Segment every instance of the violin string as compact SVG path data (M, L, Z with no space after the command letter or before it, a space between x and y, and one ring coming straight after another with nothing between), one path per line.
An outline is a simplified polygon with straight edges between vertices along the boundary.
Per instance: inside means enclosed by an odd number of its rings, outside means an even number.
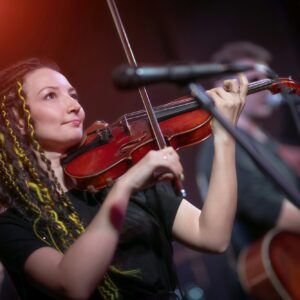
M185 106L189 106L192 103L196 103L195 99L190 97L188 98L180 99L176 101L175 101L165 104L155 107L154 109L156 113L162 113L170 111L175 108L177 109ZM138 111L126 114L125 115L126 119L132 121L143 117L147 117L145 110L140 110Z
M154 111L157 113L164 113L176 108L177 109L185 106L189 106L190 104L195 103L196 105L196 100L192 97L184 97L184 98L172 101L172 102L155 107L154 106ZM269 79L265 79L255 82L249 83L248 94L257 92L258 91L264 89L273 83L273 81ZM147 114L145 110L139 110L139 111L128 113L124 115L127 120L129 121L133 121L144 117L147 118Z

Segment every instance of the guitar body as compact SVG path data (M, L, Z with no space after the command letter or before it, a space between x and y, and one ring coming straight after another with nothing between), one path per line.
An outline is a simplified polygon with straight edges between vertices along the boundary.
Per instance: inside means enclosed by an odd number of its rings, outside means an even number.
M244 250L239 257L238 262L238 272L241 283L245 290L250 294L262 300L300 300L300 236L299 234L275 230L271 230L261 239L251 245Z

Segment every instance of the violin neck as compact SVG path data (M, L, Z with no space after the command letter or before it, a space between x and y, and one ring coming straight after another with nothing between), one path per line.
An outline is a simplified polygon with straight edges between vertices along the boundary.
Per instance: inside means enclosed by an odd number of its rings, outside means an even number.
M186 96L166 104L156 107L155 108L155 113L157 120L162 121L174 116L179 115L183 113L199 109L199 103L194 97L190 96ZM248 90L247 95L253 94L264 90L268 90L274 94L280 92L280 85L284 84L285 85L292 84L289 79L280 79L278 83L271 79L263 79L258 81L252 82L248 84ZM125 115L127 119L130 119L140 117L143 115L146 117L145 111L141 111Z
M199 102L195 98L191 97L185 97L169 103L155 108L155 113L158 120L161 121L180 114L198 109L199 109ZM247 94L249 95L257 92L265 90L269 90L274 93L272 86L275 82L271 79L263 79L258 81L254 82L248 84L248 90Z
M272 84L275 82L271 79L264 79L254 82L248 84L248 90L247 95L249 95L260 91L267 90L271 90L272 86Z

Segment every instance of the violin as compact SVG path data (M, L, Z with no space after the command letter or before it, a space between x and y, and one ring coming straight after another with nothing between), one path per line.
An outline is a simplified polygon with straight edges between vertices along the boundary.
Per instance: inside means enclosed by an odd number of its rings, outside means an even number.
M97 190L112 185L114 181L125 173L130 167L136 163L151 150L158 150L159 148L152 130L145 110L141 110L136 112L126 114L122 116L116 121L111 124L101 121L97 121L90 126L85 132L81 143L79 147L71 151L62 161L63 166L65 173L71 177L76 182L78 189L89 190ZM199 102L193 96L186 96L154 108L155 115L157 119L167 146L171 146L176 150L202 142L211 135L211 121L212 117L210 113L199 106ZM283 91L300 95L300 85L288 78L280 78L275 80L271 79L265 79L250 83L249 82L247 95L268 89L271 93L275 94Z

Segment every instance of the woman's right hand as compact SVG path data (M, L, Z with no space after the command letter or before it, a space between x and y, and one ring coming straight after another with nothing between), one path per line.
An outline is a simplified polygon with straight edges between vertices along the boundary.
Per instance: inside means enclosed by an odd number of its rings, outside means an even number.
M158 181L167 180L171 180L175 178L179 178L183 173L183 169L180 160L179 156L175 150L171 147L167 147L163 149L155 151L153 150L149 151L140 161L129 169L123 176L118 179L118 182L126 185L132 191L134 191L145 188L150 186Z

